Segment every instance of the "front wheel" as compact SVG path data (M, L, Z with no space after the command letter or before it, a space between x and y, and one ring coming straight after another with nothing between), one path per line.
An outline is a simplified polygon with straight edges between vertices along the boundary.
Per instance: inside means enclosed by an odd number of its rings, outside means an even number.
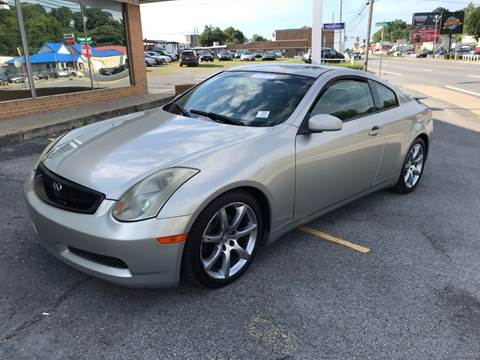
M399 179L393 190L399 193L406 194L413 192L417 187L423 173L427 151L426 144L421 138L417 138L411 146L408 152L405 160L402 169Z
M226 285L238 279L246 270L254 258L257 249L263 238L263 218L259 204L251 195L243 191L234 191L223 195L215 200L203 210L192 227L184 250L183 263L184 274L189 280L210 288L218 288Z

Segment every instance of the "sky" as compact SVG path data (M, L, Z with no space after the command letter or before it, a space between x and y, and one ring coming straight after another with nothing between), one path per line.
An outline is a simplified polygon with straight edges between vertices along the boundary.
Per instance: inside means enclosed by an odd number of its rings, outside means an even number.
M206 23L223 29L229 26L241 29L249 39L255 33L271 39L275 30L308 26L312 25L312 0L179 0L157 3L146 4L141 6L142 25L144 38L155 40L165 40L185 42L185 34L201 33ZM375 0L372 33L376 30L375 22L402 19L410 23L414 12L428 12L439 6L445 7L451 10L461 9L468 4L471 0ZM367 0L343 0L343 19L346 23L347 47L352 44L355 37L365 38L367 23L368 9L366 5ZM339 21L339 0L323 0L323 22ZM475 0L475 4L480 5L480 0Z

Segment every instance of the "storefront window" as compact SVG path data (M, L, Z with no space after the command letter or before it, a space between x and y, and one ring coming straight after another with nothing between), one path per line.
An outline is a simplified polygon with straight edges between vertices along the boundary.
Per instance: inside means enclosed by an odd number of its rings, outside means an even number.
M86 31L88 35L90 55L90 59L92 67L92 75L94 88L109 88L130 86L130 76L128 62L126 31L123 15L123 3L104 0L84 0L85 7L84 11Z
M23 15L29 50L32 74L35 84L37 96L44 96L89 90L92 88L90 78L87 70L85 58L81 54L76 43L79 36L84 36L83 21L79 2L75 0L59 0L51 1L21 0Z
M31 93L27 75L27 70L25 65L24 56L16 10L14 0L1 0L0 3L0 101L8 101L31 97Z
M126 32L123 15L123 4L110 0L21 0L24 26L28 48L30 69L36 96L45 96L98 89L128 86L130 85ZM32 96L28 79L28 71L23 48L20 27L13 0L0 0L0 101L13 100Z

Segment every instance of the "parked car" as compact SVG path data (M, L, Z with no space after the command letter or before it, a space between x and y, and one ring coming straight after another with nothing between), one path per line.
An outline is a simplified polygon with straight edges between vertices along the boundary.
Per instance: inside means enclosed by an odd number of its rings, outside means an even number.
M282 58L283 56L282 51L278 50L276 51L274 51L276 58Z
M233 57L236 59L240 59L242 54L245 51L239 50L238 50L234 53Z
M448 51L442 46L438 48L434 51L434 55L445 55Z
M217 57L219 61L231 61L232 59L232 54L228 51L220 51Z
M285 233L335 208L378 190L392 187L401 194L413 193L420 181L430 146L433 124L431 111L420 102L406 95L386 81L366 72L320 66L290 65L254 65L224 71L196 86L164 106L141 113L115 118L75 129L51 142L37 161L24 186L27 208L41 244L61 261L93 276L119 284L138 287L176 286L181 277L211 288L224 286L239 278L248 268L263 244L271 244ZM384 196L377 206L390 200ZM396 206L392 199L389 209Z
M464 55L471 54L474 49L472 46L468 45L462 45L454 50L454 54L457 55Z
M111 68L103 68L99 69L99 72L101 75L108 76L114 75L122 72L128 70L128 64L124 64L119 66Z
M480 55L480 47L475 47L477 48L473 49L472 54L476 55Z
M49 70L49 76L55 78L63 78L71 76L70 75L70 73L69 69L65 68L53 68Z
M276 59L276 54L272 51L270 52L265 52L262 57L262 61L273 60L274 62L277 58Z
M149 67L157 65L157 60L154 58L145 53L144 56L144 60L146 68L147 67Z
M424 49L422 51L416 54L416 58L427 58L428 56L433 54L434 53L430 50Z
M50 75L48 71L39 71L32 74L34 80L46 80L50 79Z
M263 51L259 50L260 51L255 51L254 54L255 58L257 58L261 59L263 56Z
M243 61L255 61L255 56L253 52L249 51L246 51L242 53L240 60Z
M212 62L214 61L214 57L210 52L206 51L203 51L198 53L199 57L199 61L202 62Z
M171 61L170 57L168 57L160 55L156 52L152 51L147 51L149 52L145 52L146 55L154 59L155 59L157 65L165 64L167 61L168 58L168 62L172 62Z
M0 74L0 86L5 86L9 84L9 82L8 78L6 74Z
M336 63L340 62L345 61L345 56L342 54L333 49L329 48L323 48L321 52L321 54L322 62L331 63ZM310 48L304 55L302 58L304 62L309 63L313 62L312 61L312 53Z
M27 79L25 76L19 75L13 75L13 74L8 76L8 82L11 83L24 83L28 80Z
M176 61L177 59L177 55L174 55L176 54L166 52L164 49L160 48L155 48L151 50L162 56L166 56L170 58L172 61Z
M180 55L180 61L179 63L180 67L185 66L183 65L190 66L198 66L199 64L199 58L195 50L183 50Z

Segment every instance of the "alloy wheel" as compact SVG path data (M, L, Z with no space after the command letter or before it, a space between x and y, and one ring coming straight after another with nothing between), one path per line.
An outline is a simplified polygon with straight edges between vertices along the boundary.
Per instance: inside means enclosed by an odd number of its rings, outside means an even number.
M422 144L416 143L411 149L404 167L404 182L406 187L410 189L414 187L418 182L422 172L424 164L424 150Z
M247 264L253 253L258 236L257 231L258 225L258 221L255 213L251 207L245 203L241 202L236 202L225 206L213 215L204 231L201 241L200 254L201 262L204 269L207 274L214 279L225 280L233 276L243 269Z

